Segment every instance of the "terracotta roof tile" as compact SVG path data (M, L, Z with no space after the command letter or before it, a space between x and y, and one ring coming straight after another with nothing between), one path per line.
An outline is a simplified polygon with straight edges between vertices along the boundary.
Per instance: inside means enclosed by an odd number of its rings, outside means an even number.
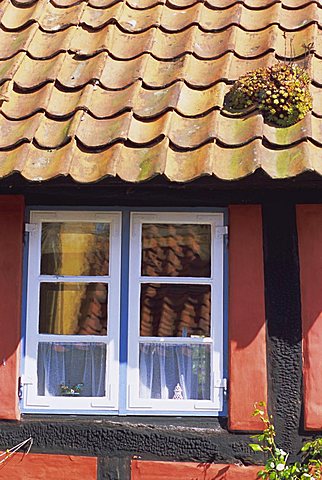
M64 54L60 54L52 58L38 61L20 53L17 55L21 60L18 65L17 71L14 74L14 83L24 89L33 89L41 86L45 83L55 80L60 72L64 59ZM8 78L12 79L13 75Z
M0 115L0 148L12 147L25 140L29 141L33 138L38 126L40 119L41 114L35 114L34 116L24 120L14 120L16 121L7 120L4 116Z
M177 147L186 148L187 146L190 148L195 148L200 146L205 143L205 139L212 139L216 137L216 130L218 114L217 110L209 113L206 117L189 118L182 117L181 115L174 113L172 115L171 122L168 136L169 136L171 142Z
M90 6L87 7L83 13L81 21L83 24L94 29L99 29L105 26L110 23L113 19L117 19L122 13L123 7L122 3L118 2L118 3L109 5L103 9L93 8Z
M67 143L76 135L79 125L79 124L83 117L83 112L79 111L76 114L67 120L58 121L49 119L42 115L42 119L36 132L34 137L35 141L40 147L44 147L46 149L56 149L62 146Z
M33 36L38 30L37 25L34 24L21 31L11 32L6 31L0 29L0 60L5 60L15 55L21 51L27 51L28 47Z
M161 173L175 181L189 181L202 175L215 175L224 179L240 178L261 168L274 178L290 177L309 169L322 174L320 151L322 143L322 6L316 0L156 0L1 0L0 5L0 178L16 171L31 180L45 180L58 175L70 175L78 182L92 182L108 175L117 176L128 181L141 181ZM286 58L308 66L312 79L313 111L300 122L288 128L276 128L265 123L258 111L231 114L223 109L224 97L238 76L256 68L271 65Z
M77 133L77 138L85 145L89 147L102 146L108 145L113 142L127 138L130 126L131 118L130 112L128 112L115 117L102 120L97 120L88 115L84 114L82 118L82 122ZM95 131L95 137L93 134Z

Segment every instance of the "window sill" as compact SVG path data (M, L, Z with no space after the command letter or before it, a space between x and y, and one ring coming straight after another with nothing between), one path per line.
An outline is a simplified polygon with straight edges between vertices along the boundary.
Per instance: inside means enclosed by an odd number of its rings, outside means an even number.
M184 417L180 416L146 416L142 417L134 416L109 416L68 414L64 415L57 414L53 415L35 414L28 414L24 413L21 418L21 422L26 423L37 422L42 423L46 422L55 423L72 423L98 425L114 428L120 427L149 429L154 430L162 430L178 432L179 431L186 432L190 432L208 433L218 433L227 431L227 417L217 417L209 416L205 417L195 416Z

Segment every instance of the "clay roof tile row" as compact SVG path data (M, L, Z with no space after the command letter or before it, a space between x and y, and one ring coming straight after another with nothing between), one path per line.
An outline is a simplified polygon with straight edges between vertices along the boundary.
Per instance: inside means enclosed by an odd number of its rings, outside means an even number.
M70 175L78 182L92 182L108 175L117 175L126 181L140 181L162 173L173 181L188 181L203 175L215 175L224 179L238 179L261 168L274 178L285 178L310 169L322 174L322 161L319 157L322 139L322 7L318 1L302 0L89 0L1 0L0 5L0 178L17 171L30 180L44 180L60 175ZM313 110L300 122L288 128L277 128L266 124L257 110L232 115L223 108L225 95L238 77L253 69L292 60L307 68L312 80Z
M0 60L7 61L21 52L26 52L29 59L42 60L54 58L61 52L67 52L71 55L91 58L102 52L109 53L115 60L130 60L149 52L157 60L171 60L189 53L201 60L206 59L216 59L232 51L237 57L248 58L253 58L265 55L269 52L275 52L276 58L283 59L287 53L284 44L292 42L292 57L301 58L305 53L304 45L314 43L316 51L321 51L322 31L314 24L309 25L304 31L288 32L283 31L278 25L272 25L263 30L257 31L251 33L238 27L230 26L223 30L215 32L204 31L195 25L188 26L185 30L170 33L154 27L134 35L123 31L116 25L112 24L96 32L80 29L74 26L58 32L48 33L40 30L35 23L20 32L0 31ZM67 62L72 59L68 57Z
M16 32L35 24L41 28L42 32L52 33L64 31L67 27L78 26L88 29L94 33L109 25L116 24L122 30L132 33L137 33L157 27L170 32L178 32L192 25L196 25L206 31L216 32L224 30L233 25L237 25L241 28L251 32L266 29L272 25L276 25L285 30L299 30L313 23L319 24L322 16L322 8L315 3L311 3L298 10L284 8L281 3L275 3L269 6L264 12L260 9L250 10L238 2L225 9L219 10L201 2L195 3L183 9L176 9L170 5L162 5L158 4L148 9L139 10L129 5L119 2L103 8L94 8L83 3L66 8L58 8L48 2L42 5L38 2L28 7L20 8L10 3L0 14L0 23L3 28L10 31ZM79 41L77 36L75 42Z

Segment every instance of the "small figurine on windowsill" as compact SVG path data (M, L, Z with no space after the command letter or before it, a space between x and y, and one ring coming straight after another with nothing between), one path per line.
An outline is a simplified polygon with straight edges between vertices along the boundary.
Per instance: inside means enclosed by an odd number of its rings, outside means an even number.
M179 383L178 383L175 388L174 390L174 394L173 399L178 400L183 400L183 391Z
M61 385L60 383L60 394L63 396L79 396L81 393L82 388L84 385L85 384L81 383L74 385L70 387L69 386L62 383Z

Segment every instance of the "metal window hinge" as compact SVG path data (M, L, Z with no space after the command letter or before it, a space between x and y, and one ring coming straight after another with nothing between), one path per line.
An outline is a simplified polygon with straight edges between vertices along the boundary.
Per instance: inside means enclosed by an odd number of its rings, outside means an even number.
M33 383L32 379L30 377L23 375L22 374L19 378L18 383L18 396L20 400L23 398L24 390L27 385L32 385Z
M228 226L219 226L221 227L216 227L215 234L216 238L220 238L224 236L228 236Z
M19 400L21 400L23 396L23 388L21 376L18 379L18 396Z
M216 388L223 389L226 394L227 390L227 378L221 378L223 379L219 379L215 380L214 388Z

